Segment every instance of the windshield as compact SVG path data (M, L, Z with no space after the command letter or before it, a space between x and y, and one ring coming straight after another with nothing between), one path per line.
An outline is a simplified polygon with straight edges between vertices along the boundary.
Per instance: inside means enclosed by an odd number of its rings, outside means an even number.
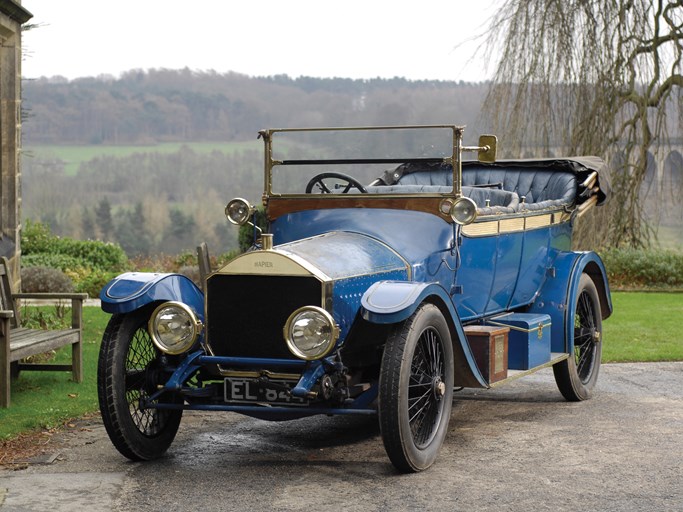
M395 127L334 129L302 129L268 130L261 133L266 142L266 194L280 196L319 194L408 194L423 193L438 194L453 193L453 170L452 166L456 136L461 134L461 127L448 126ZM429 174L417 174L426 170Z

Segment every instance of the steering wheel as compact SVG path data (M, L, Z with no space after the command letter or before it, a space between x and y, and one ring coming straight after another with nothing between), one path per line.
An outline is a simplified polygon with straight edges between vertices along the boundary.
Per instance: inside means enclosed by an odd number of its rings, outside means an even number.
M321 173L313 177L306 186L305 193L311 193L315 185L319 185L320 193L333 193L324 182L325 179L332 178L342 180L347 182L347 184L341 193L348 193L351 188L356 188L362 193L367 193L367 191L363 185L354 178L345 174L334 172L324 172L326 173Z

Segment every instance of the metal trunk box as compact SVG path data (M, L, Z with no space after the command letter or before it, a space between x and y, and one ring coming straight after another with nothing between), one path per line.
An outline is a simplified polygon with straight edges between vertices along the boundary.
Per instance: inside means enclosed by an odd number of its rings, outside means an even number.
M516 370L526 370L549 362L551 357L551 319L549 315L542 314L511 313L490 319L486 324L497 326L505 326L510 328L508 343L509 347L508 368Z
M490 384L507 378L508 364L508 334L510 330L509 327L472 325L464 328L465 333L473 353L476 362L483 376Z

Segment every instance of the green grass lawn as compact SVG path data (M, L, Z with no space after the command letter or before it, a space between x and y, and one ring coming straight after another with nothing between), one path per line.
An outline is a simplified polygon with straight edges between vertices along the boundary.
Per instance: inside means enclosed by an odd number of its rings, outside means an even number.
M83 359L84 381L79 384L72 381L70 372L22 372L19 378L11 383L11 406L7 409L0 409L0 441L23 431L35 429L49 429L60 425L72 418L80 417L86 413L98 410L98 404L96 384L97 361L101 337L110 315L95 307L84 307L84 330ZM57 352L55 362L69 363L71 347L64 347ZM50 307L40 307L44 312Z
M614 314L603 323L603 362L619 362L678 361L683 360L683 338L680 327L683 316L683 293L636 293L623 292L612 294Z
M72 383L69 372L23 372L18 380L12 383L12 403L10 409L0 409L0 440L10 438L23 431L56 427L69 420L97 410L98 406L96 384L97 360L101 337L110 316L95 307L85 307L84 312L84 382L80 384ZM664 361L683 361L683 339L680 333L680 325L683 318L683 293L613 293L614 313L603 325L603 362ZM68 360L69 347L58 351L57 358L64 361Z
M225 141L213 142L190 142L184 143L178 142L149 145L125 145L117 146L95 145L78 145L74 146L54 145L46 145L26 146L21 150L26 156L44 159L51 158L56 158L65 162L65 171L67 175L75 175L82 163L101 156L125 157L134 153L173 153L178 151L181 147L186 146L198 153L209 153L213 151L220 151L224 153L230 153L241 150L262 150L262 142L255 140L251 141L229 142Z

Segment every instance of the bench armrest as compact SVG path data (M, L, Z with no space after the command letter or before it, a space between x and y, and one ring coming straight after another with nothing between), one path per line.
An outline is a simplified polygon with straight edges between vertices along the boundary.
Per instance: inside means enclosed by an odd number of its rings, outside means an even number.
M14 312L10 310L0 310L0 319L10 319L14 317Z

